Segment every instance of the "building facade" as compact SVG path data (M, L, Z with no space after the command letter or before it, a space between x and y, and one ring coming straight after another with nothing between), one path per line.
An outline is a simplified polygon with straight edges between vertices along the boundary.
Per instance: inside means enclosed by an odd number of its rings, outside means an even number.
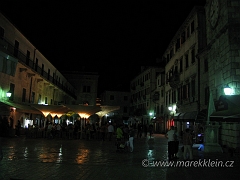
M201 78L202 89L206 96L200 100L202 100L201 104L205 104L203 103L210 93L215 104L215 110L210 112L209 113L211 123L219 123L220 127L218 136L220 145L232 148L240 147L240 133L239 117L240 111L239 109L240 105L239 101L240 89L240 46L239 42L240 12L239 13L240 6L240 2L232 0L207 0L205 5L206 19L206 28L207 48L199 55L201 62L202 72L208 80L208 84L205 84L205 79ZM230 88L230 92L223 92L226 87Z
M158 103L159 99L159 91L157 91L157 77L158 77L160 73L164 71L163 68L155 67L149 67L145 66L147 67L142 67L141 72L140 74L136 76L133 80L132 79L130 84L131 98L131 112L132 112L131 116L139 123L141 123L145 125L149 125L153 123L155 123L155 119L157 114L157 110L159 105ZM156 132L156 128L155 126L155 130Z
M87 72L69 71L66 71L62 72L64 75L68 80L74 87L76 90L76 94L77 98L76 100L72 102L72 104L91 105L96 105L97 94L98 80L99 76L98 73L92 72Z
M103 107L106 106L119 107L115 109L117 110L111 111L109 112L104 115L102 121L104 123L119 123L117 124L125 123L127 124L129 119L130 107L130 92L114 91L104 91L101 95L101 104Z
M47 59L44 56L10 21L0 13L0 115L0 119L7 118L10 128L14 129L19 119L23 127L28 124L36 124L40 126L46 122L46 118L54 118L55 115L61 116L62 114L67 112L68 108L58 105L75 104L84 104L84 102L95 106L96 104L97 88L98 76L95 74L85 76L81 74L79 83L71 82ZM51 114L54 110L47 107L57 107L61 109L59 112L55 111ZM11 93L11 97L7 97L7 92ZM84 98L90 94L91 98ZM85 108L87 112L94 112L89 110ZM45 110L41 110L44 106Z
M165 87L165 102L164 106L166 110L167 125L167 129L169 129L171 125L177 126L179 131L183 131L187 128L194 128L195 124L196 116L200 110L199 103L200 98L199 83L199 78L200 76L198 66L199 61L196 56L199 52L201 52L206 45L205 20L205 14L204 7L194 7L177 32L169 44L166 50L163 55L162 59L166 65L165 66L165 76L166 80Z

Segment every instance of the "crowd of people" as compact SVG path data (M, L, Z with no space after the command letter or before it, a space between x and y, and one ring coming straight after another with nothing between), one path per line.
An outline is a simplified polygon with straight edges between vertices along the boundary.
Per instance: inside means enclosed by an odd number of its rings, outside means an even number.
M92 124L88 123L83 126L81 126L80 122L72 123L68 124L65 122L61 124L57 123L47 122L45 127L39 127L36 125L29 125L25 132L26 137L31 138L36 138L40 137L50 139L60 138L69 139L83 139L87 140L111 141L115 141L117 149L121 149L121 145L127 142L131 153L133 152L134 146L134 138L138 138L147 137L147 133L151 139L153 132L153 124L148 125L139 123L130 126L126 124L116 124L108 123L100 125L96 124ZM179 145L180 140L183 145L182 149L183 155L184 160L192 160L193 158L192 150L193 140L193 135L188 127L181 135L175 126L171 126L170 130L166 132L165 136L168 140L168 158L170 161L180 158L178 157ZM9 126L8 119L2 118L0 123L1 133L1 137L7 137L8 135ZM19 120L15 128L16 136L20 136L21 124Z

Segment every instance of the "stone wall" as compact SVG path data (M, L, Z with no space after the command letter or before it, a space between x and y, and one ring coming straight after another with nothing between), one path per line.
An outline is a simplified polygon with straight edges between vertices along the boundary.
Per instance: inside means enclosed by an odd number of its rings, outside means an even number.
M219 130L220 135L219 140L220 141L219 143L223 146L227 146L229 148L234 148L240 147L240 124L236 123L222 122L221 126Z

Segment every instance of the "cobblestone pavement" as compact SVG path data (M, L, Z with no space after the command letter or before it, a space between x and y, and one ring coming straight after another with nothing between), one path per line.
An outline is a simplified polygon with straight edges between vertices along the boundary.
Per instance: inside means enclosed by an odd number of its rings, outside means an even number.
M114 141L107 141L76 139L72 140L66 139L58 139L30 138L21 137L15 138L2 138L2 148L4 157L0 164L0 180L18 179L27 180L41 180L70 179L75 180L79 179L96 180L115 180L122 179L126 180L130 179L147 180L167 180L186 179L239 179L240 172L239 169L239 158L235 156L230 158L227 154L221 153L213 154L209 153L207 154L196 149L194 151L194 160L198 161L206 159L213 161L223 161L224 163L228 161L229 166L233 160L232 167L195 167L187 165L189 167L180 167L160 166L155 162L167 162L167 141L163 135L155 134L153 138L146 137L139 139L135 138L134 143L134 152L116 152L116 147ZM175 162L175 166L182 158ZM179 157L181 157L181 153L179 150Z

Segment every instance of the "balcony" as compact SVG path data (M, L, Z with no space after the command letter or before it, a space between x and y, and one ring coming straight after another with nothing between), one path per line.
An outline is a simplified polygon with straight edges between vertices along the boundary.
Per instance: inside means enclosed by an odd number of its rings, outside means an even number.
M38 74L44 79L49 82L50 82L63 91L75 99L77 98L74 92L71 91L65 86L59 82L58 82L51 76L35 63L34 62L32 59L28 58L27 57L25 54L18 49L14 48L14 46L6 39L2 38L1 40L0 38L0 54L1 52L7 55L11 58L13 59L17 59L18 61L19 62L23 64L27 67L31 69L32 71L37 73Z

